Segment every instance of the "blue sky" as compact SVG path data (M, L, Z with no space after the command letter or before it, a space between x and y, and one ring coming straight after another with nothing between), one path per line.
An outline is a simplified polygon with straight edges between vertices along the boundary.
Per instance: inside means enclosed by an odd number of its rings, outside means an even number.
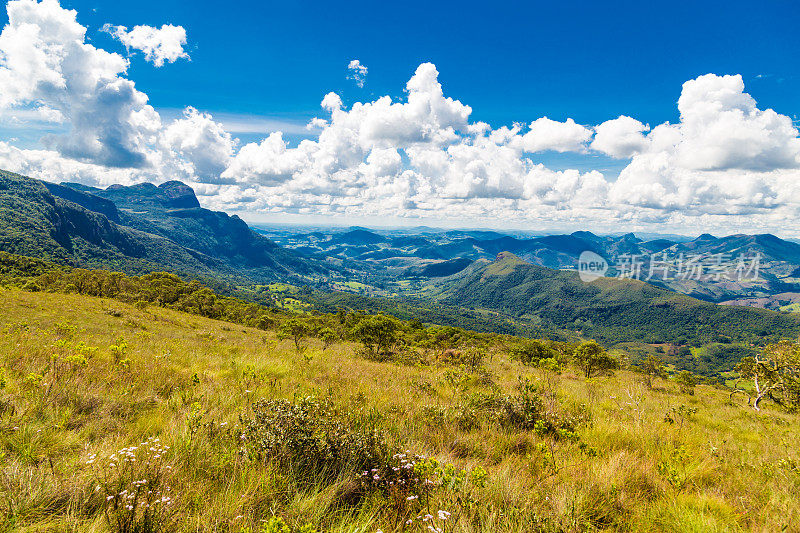
M470 225L491 227L698 232L771 231L793 237L800 212L800 137L795 123L800 109L798 2L506 2L501 4L425 2L229 2L10 0L0 14L0 167L52 181L76 181L99 186L180 179L194 187L204 205L240 214L249 220ZM348 64L356 59L363 70L363 83L357 83Z
M108 36L97 31L105 22L124 25L173 23L187 28L191 62L179 62L162 69L152 69L139 57L132 61L131 75L157 108L182 108L189 105L208 111L262 115L272 118L305 121L318 113L319 101L327 91L339 91L346 102L388 94L399 96L405 82L421 62L436 63L447 94L473 107L473 117L496 126L548 116L559 121L571 117L580 123L595 124L625 113L652 124L675 120L681 83L703 74L742 74L749 91L760 104L791 116L800 111L800 36L796 29L800 6L796 1L742 2L594 2L359 2L187 2L142 0L135 2L65 1L62 5L79 11L79 21L89 27L93 41L105 47L123 49ZM359 89L345 79L347 61L358 57L370 70L364 89Z

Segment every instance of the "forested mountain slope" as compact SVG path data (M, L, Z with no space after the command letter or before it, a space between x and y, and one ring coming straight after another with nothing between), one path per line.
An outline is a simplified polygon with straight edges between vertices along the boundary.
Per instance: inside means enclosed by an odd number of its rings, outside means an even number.
M114 186L104 190L68 184L56 185L0 170L0 250L80 266L114 269L136 274L158 270L166 270L221 281L260 283L318 275L329 271L323 263L305 259L253 231L238 217L201 208L191 188L179 182L168 182L159 186L143 184L130 187Z
M528 263L509 253L500 253L495 261L481 260L457 275L434 282L433 296L442 303L495 310L518 318L538 321L609 342L640 341L673 343L731 341L757 342L766 338L800 335L800 317L759 309L715 305L663 289L638 280L610 278L600 278L587 284L580 280L577 272L555 270Z

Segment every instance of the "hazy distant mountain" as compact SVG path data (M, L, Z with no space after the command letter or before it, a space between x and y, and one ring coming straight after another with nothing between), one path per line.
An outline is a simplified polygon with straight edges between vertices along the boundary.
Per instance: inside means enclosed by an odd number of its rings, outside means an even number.
M718 238L708 234L704 234L689 242L673 244L668 251L675 253L681 253L724 254L735 257L741 254L747 254L760 253L763 259L769 261L781 261L797 265L800 264L800 244L781 239L771 234L759 234L753 235L739 234Z
M329 243L339 245L352 245L356 246L380 243L387 242L387 238L367 230L358 228L347 232L333 235Z
M639 243L638 247L641 252L647 254L653 254L664 250L675 244L674 242L666 239L656 239L651 241L643 242Z
M507 234L491 230L448 230L445 234L455 239L459 238L470 237L480 240L490 240L505 237Z
M424 236L414 235L395 237L391 239L391 246L397 248L403 248L412 247L416 248L420 247L424 247L430 244L430 239Z

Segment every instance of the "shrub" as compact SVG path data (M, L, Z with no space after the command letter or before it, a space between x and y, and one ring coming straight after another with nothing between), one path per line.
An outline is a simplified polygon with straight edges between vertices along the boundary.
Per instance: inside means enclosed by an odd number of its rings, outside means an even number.
M698 408L681 405L677 407L672 407L668 409L663 420L667 423L672 424L679 423L682 430L685 421L691 420L694 415L698 412Z
M429 380L416 379L411 382L411 386L415 389L423 393L430 395L436 394L436 390L434 386Z
M269 316L264 314L260 316L255 320L255 326L259 329L265 330L270 329L275 326L275 320Z
M693 395L695 387L698 382L697 378L689 370L684 370L679 373L676 380L680 387L681 391L686 394Z
M472 490L486 486L488 475L484 468L478 467L471 470L460 469L451 464L441 463L435 459L406 452L392 455L382 467L363 471L359 479L364 492L379 492L385 495L389 502L392 531L416 531L435 532L453 531L458 516L474 506L474 500L471 496ZM446 503L457 514L447 527L451 512L439 509L435 518L431 513L432 494L440 491L444 492L444 498L436 503Z
M553 398L545 398L545 394L534 384L526 380L520 380L515 395L504 398L499 415L499 422L504 426L527 430L535 430L540 434L558 437L560 431L575 431L580 425L588 420L588 413L583 407L571 411L567 409Z
M681 489L686 485L689 478L687 470L687 465L691 459L690 455L685 446L679 446L664 451L662 459L657 465L658 471L668 483L677 489Z
M253 405L253 419L243 420L242 438L252 457L276 464L291 471L300 478L312 478L334 479L343 472L374 468L384 462L390 452L383 436L369 419L361 424L353 420L339 415L329 402L308 397L294 401L282 400L260 400Z
M323 343L323 351L325 350L333 344L340 340L338 335L332 329L328 327L324 327L318 332L318 336Z
M455 412L455 421L465 429L477 427L479 417L498 424L502 427L521 430L534 430L542 436L548 435L558 439L561 431L573 432L591 419L585 406L567 406L552 394L539 388L536 384L520 379L516 393L511 395L501 395L495 392L485 393L481 392L470 395L466 400Z
M639 365L640 368L645 377L645 381L647 386L652 389L653 385L653 378L659 378L664 379L667 374L663 363L659 358L654 356L651 353L648 358Z
M385 315L374 315L362 319L351 329L351 335L363 344L365 349L372 357L378 359L387 356L398 341L399 337L400 321L393 317Z
M539 340L527 340L516 346L511 349L511 355L523 363L528 364L537 365L541 359L550 359L556 357L556 352Z
M261 533L290 533L290 529L281 517L272 517L269 521L263 524L261 529Z
M118 339L118 344L109 346L109 352L112 356L113 360L115 364L120 364L126 357L128 346L124 339Z
M35 281L29 280L25 282L26 283L22 286L22 290L29 292L37 292L41 291L41 288Z
M738 381L735 387L735 392L743 392L749 396L754 410L759 410L759 404L764 397L768 397L789 411L797 410L800 405L800 342L784 340L764 347L760 353L752 357L744 357L736 368L742 378L752 381L755 390L751 392L739 386Z
M294 317L281 324L278 333L278 337L282 339L292 339L296 353L300 354L305 348L303 342L307 336L311 333L311 328L307 321L301 318Z

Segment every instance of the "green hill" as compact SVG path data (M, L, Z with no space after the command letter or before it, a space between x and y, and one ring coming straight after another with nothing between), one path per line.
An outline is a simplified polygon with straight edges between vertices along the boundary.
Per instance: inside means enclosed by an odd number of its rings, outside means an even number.
M457 275L434 282L431 297L444 304L495 310L518 319L544 323L554 328L580 332L582 336L595 338L610 343L641 341L652 343L703 344L714 342L734 342L761 343L783 337L797 337L800 333L800 317L760 309L717 305L659 288L638 280L610 278L600 278L590 283L582 282L575 271L560 271L530 264L509 253L501 253L495 261L479 260Z

